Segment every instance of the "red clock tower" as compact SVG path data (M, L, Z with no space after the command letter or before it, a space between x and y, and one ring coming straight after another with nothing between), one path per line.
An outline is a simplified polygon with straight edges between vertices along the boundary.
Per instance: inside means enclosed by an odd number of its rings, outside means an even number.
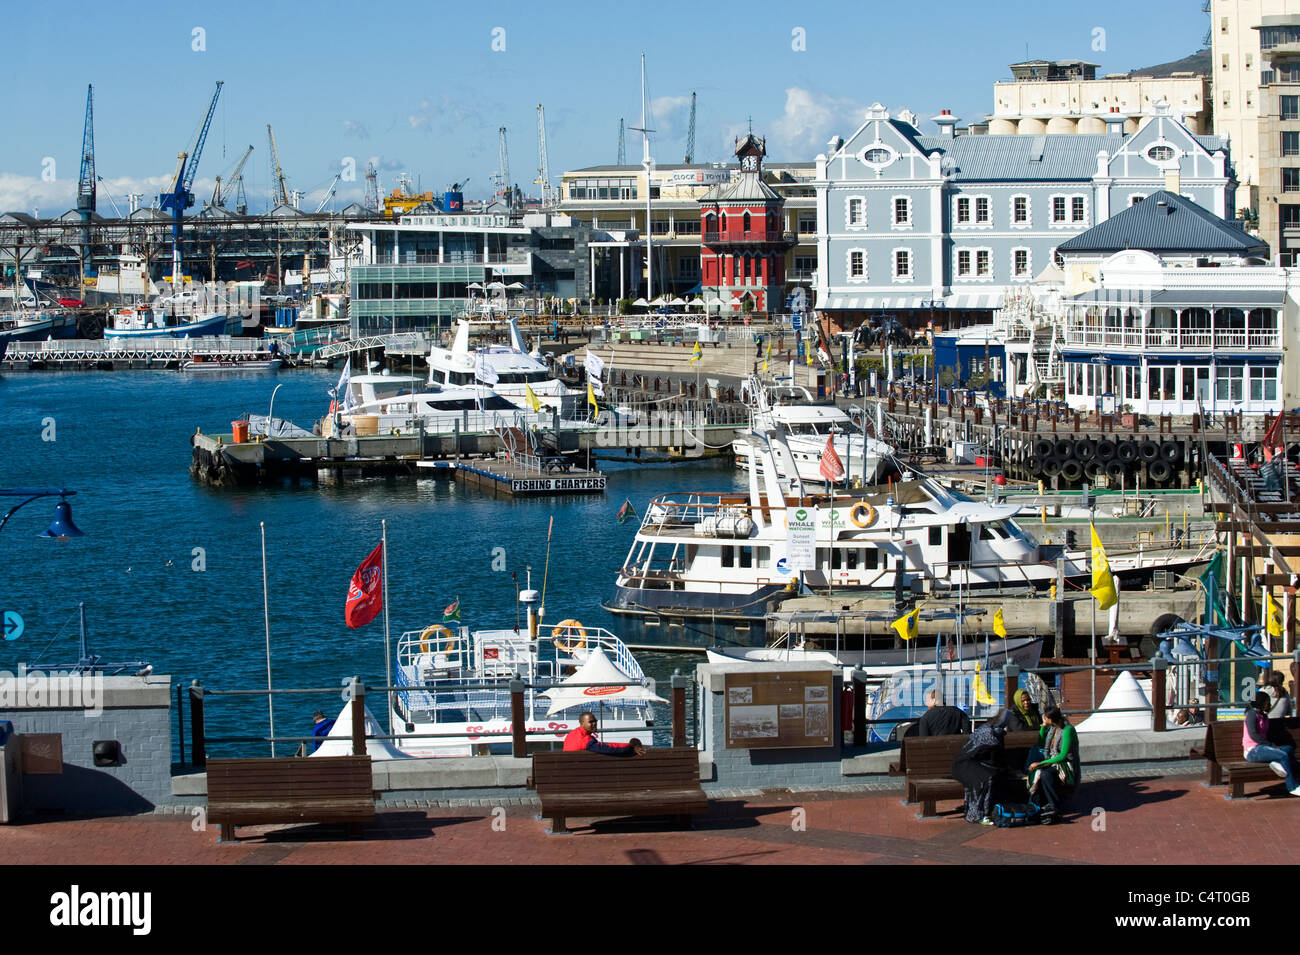
M705 301L715 298L722 300L724 311L741 311L745 299L752 299L754 311L768 311L780 307L784 300L786 251L796 242L793 234L784 232L783 198L762 181L761 164L766 152L765 141L750 133L736 141L735 152L739 160L740 174L728 184L714 187L701 198L701 284Z

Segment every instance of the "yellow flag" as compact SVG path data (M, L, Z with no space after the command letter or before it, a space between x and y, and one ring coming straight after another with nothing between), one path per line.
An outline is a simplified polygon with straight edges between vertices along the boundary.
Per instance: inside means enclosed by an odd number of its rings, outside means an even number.
M771 343L770 336L767 345L766 355L761 369L763 372L767 372L771 355Z
M1280 638L1283 634L1283 623L1281 609L1268 591L1265 591L1264 596L1266 631L1271 636Z
M1099 610L1107 610L1117 602L1117 594L1113 577L1109 569L1108 561L1102 543L1094 525L1090 525L1092 550L1091 554L1092 570L1092 584L1090 591L1096 601Z
M588 383L587 391L588 405L592 407L593 411L593 418L599 417L599 406L596 400L595 394L589 381Z
M692 363L698 360L702 357L703 353L701 344L697 341L694 348L693 353L690 359Z
M992 695L984 684L980 672L980 666L977 661L975 669L974 682L973 686L974 694L977 702L983 705L996 705L997 701Z
M527 403L533 412L537 413L541 411L541 403L533 391L528 383L525 383L525 395Z
M996 636L1006 639L1007 635L1007 631L1004 618L1003 608L999 607L995 612L993 619L993 630Z
M903 640L910 640L917 636L920 607L894 621L891 627L897 631Z

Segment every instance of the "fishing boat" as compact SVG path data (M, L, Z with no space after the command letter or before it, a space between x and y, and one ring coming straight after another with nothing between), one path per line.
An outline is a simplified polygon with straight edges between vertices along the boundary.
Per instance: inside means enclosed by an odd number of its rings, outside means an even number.
M225 313L209 313L179 314L165 306L140 306L115 309L109 313L109 318L104 330L104 338L108 340L129 340L154 337L168 337L177 338L218 336L226 333L230 319Z
M518 596L528 613L524 629L469 630L437 624L402 634L397 646L393 721L394 744L400 751L416 756L463 756L510 752L513 725L510 682L522 679L525 718L530 743L560 747L585 710L597 715L600 738L606 742L651 741L655 723L652 703L661 700L628 647L611 632L566 619L553 627L542 627L536 612L538 592L526 588Z
M620 628L629 645L704 650L717 645L764 646L763 618L769 610L804 589L845 598L995 593L1032 594L1049 590L1061 574L1070 585L1085 586L1090 578L1089 551L1036 543L1013 519L1019 505L968 499L922 476L855 493L809 494L797 480L789 496L778 478L778 458L786 458L785 473L794 473L783 438L775 431L751 443L750 453L761 465L749 470L749 492L690 492L659 495L644 508L642 522L604 607L620 619ZM1110 554L1110 569L1128 590L1147 585L1156 568L1182 572L1210 558L1209 549L1162 548ZM788 524L801 526L797 540Z
M829 441L843 467L837 485L870 484L876 479L881 463L894 452L892 447L865 434L846 412L832 402L816 402L807 388L762 381L758 376L750 375L742 388L751 416L750 437L761 436L772 430L778 431L784 438L790 454L780 473L781 480L790 481L794 475L806 482L826 482L820 469L822 457ZM753 467L752 442L743 436L733 443L736 465L744 471ZM786 472L792 465L794 474Z
M60 310L42 311L21 309L0 315L0 332L8 341L43 341L51 339L63 339L75 337L77 333L77 316L71 312L65 312Z
M460 319L451 348L433 347L427 359L430 368L428 384L435 389L482 383L521 409L533 410L528 395L530 391L544 411L550 414L556 412L565 419L582 418L586 403L586 392L569 386L553 377L540 356L528 352L514 318L507 321L507 343L470 349L469 339L472 323L467 319ZM495 322L479 324L495 326Z

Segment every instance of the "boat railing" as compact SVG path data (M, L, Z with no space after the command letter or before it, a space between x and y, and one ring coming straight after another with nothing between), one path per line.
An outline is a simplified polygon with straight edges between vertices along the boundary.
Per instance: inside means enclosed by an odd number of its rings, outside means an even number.
M738 494L702 493L688 493L681 495L669 495L653 498L647 507L642 522L642 530L661 532L667 529L691 527L702 522L708 517L724 514L728 516L748 517L752 506L749 499Z

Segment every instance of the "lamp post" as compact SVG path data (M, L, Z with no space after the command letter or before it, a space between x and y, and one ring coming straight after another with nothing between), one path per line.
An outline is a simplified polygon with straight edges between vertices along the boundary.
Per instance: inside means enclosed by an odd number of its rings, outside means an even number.
M14 513L26 505L38 499L48 497L59 497L59 501L55 506L55 518L49 527L38 536L46 538L65 540L72 537L84 536L84 532L77 528L72 519L71 507L66 498L76 494L77 492L65 489L0 489L0 497L16 497L24 499L9 509L0 520L0 531L2 531Z

